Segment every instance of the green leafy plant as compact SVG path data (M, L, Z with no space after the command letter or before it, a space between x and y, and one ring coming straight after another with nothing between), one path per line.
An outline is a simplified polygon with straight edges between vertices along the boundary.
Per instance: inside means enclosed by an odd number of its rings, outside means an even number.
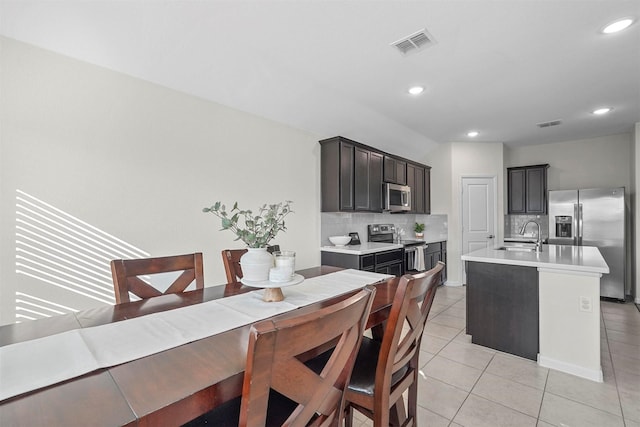
M425 227L426 226L422 223L418 223L416 222L414 226L414 231L417 233L421 233L424 231Z
M268 243L276 236L278 232L286 230L284 218L289 214L293 212L290 206L293 202L289 201L285 201L277 204L264 205L258 209L256 215L250 210L243 210L238 208L237 202L235 202L231 210L227 212L226 207L220 202L216 202L213 206L203 208L203 212L207 213L211 213L221 219L222 226L221 230L230 230L238 237L234 240L241 240L250 248L260 248L267 247ZM244 221L244 228L239 222Z

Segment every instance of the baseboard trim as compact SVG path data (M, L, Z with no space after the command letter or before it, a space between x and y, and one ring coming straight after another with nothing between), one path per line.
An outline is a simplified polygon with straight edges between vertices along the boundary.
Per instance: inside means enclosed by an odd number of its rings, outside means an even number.
M444 286L458 287L463 285L462 284L461 282L453 281L446 281L444 284Z
M578 365L543 356L538 355L538 363L540 366L553 369L570 374L597 382L603 382L603 373L601 368L596 370L583 367Z

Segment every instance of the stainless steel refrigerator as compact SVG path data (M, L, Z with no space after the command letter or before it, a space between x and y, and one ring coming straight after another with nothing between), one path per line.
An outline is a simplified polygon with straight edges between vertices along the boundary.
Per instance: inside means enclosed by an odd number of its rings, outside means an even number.
M610 273L602 276L601 281L601 296L623 300L625 296L625 210L624 187L619 188L572 190L549 190L549 243L554 244L598 247L610 269Z

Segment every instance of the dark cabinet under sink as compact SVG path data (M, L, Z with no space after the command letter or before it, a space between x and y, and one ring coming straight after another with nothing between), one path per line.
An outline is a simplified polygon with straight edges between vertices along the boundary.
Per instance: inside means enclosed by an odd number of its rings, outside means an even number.
M488 347L530 359L536 361L539 350L539 317L538 272L536 267L529 267L466 261L467 293L467 322L466 333L472 336L472 343Z

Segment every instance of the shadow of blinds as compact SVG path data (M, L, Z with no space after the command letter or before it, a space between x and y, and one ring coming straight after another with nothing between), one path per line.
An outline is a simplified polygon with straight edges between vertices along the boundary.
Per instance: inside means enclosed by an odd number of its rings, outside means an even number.
M47 286L53 286L86 298L108 304L114 304L115 300L110 265L112 259L149 257L148 253L89 224L21 190L17 190L16 199L16 273L30 277ZM64 301L52 301L42 296L18 291L16 295L16 321L30 320L78 311Z

